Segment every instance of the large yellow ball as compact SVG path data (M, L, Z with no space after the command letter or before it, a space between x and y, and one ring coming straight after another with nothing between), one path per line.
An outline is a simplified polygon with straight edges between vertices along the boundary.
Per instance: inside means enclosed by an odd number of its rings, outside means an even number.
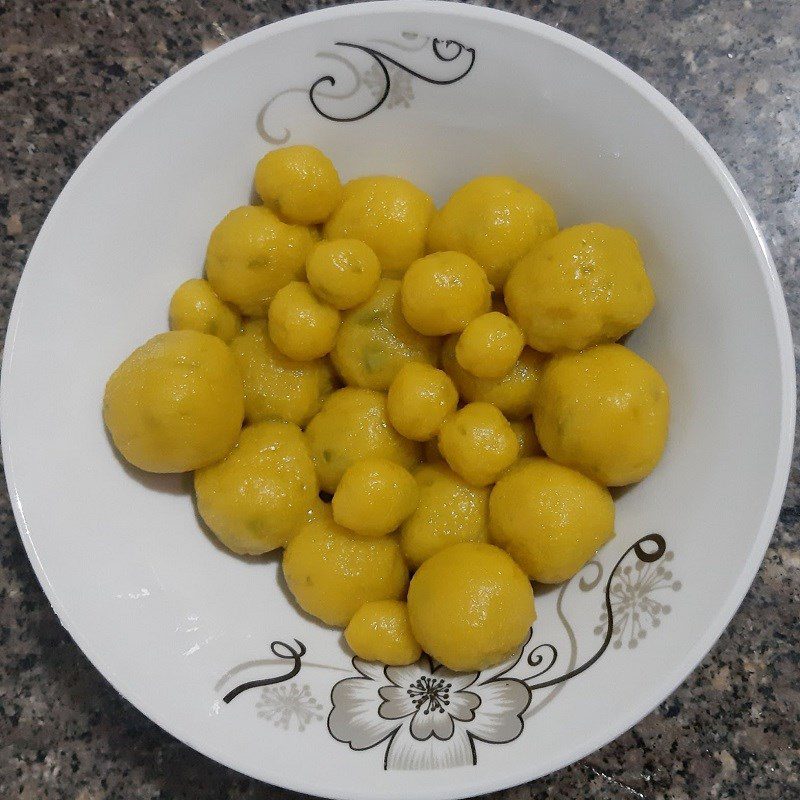
M262 422L243 429L237 445L222 461L195 472L195 488L199 513L208 526L227 547L239 554L261 554L285 545L295 531L307 518L318 511L318 488L313 464L301 430L293 424L285 422Z
M523 643L536 616L533 591L526 575L504 551L489 544L461 543L443 550L423 563L410 582L407 601L413 634L423 650L445 666L456 671L481 670L500 663Z
M534 250L514 267L505 285L504 298L510 314L523 330L530 346L544 352L556 352L567 349L580 350L598 343L614 341L635 328L647 317L654 305L654 294L635 239L623 229L592 223L567 228Z
M222 300L232 303L244 314L250 316L266 316L269 302L278 290L292 280L303 280L306 258L315 243L315 237L308 228L285 223L264 206L246 206L232 210L213 230L208 245L205 264L206 276L214 291Z
M146 471L168 473L183 472L202 467L225 456L236 443L244 414L242 384L235 360L229 348L218 337L189 330L159 334L133 352L112 374L106 385L103 407L104 420L116 447L128 462Z
M359 460L370 457L376 457L390 460L407 469L414 467L420 460L421 446L401 436L390 424L387 415L385 394L371 390L348 387L335 392L327 398L318 414L310 421L305 431L322 489L333 495L346 469Z
M577 471L560 465L546 458L527 458L520 461L499 480L492 490L490 501L490 529L493 542L507 551L531 579L545 583L557 583L567 580L580 570L599 548L614 535L614 504L608 490Z
M484 176L472 180L454 192L442 209L433 216L428 233L428 244L431 251L455 250L470 256L482 266L490 283L500 292L510 270L517 261L539 244L554 235L558 229L555 213L545 200L528 187L509 177L501 176Z
M378 255L385 277L401 277L409 265L424 254L427 228L435 207L431 197L408 181L399 177L371 176L352 180L344 186L342 201L324 226L325 239L357 239L368 245Z
M345 313L331 356L332 362L343 379L350 385L386 391L401 368L409 362L419 362L435 364L439 353L439 340L421 335L408 324L402 313L400 299L400 282L392 279L382 279L373 295L364 303Z
M287 357L276 348L268 334L267 321L259 319L246 322L240 335L234 338L230 346L239 366L243 381L246 418L251 422L272 419L283 419L303 426L320 409L323 401L333 390L333 371L327 360L296 361Z
M306 523L297 533L286 548L283 559L283 573L288 587L303 610L329 625L345 628L359 608L369 601L403 599L408 582L408 572L395 537L362 537L336 524L328 513L317 520Z
M607 486L622 486L641 480L653 470L660 459L666 444L669 419L669 397L667 385L656 369L629 349L617 344L606 344L575 353L564 353L554 357L545 370L534 404L536 432L543 449L555 461L578 470Z

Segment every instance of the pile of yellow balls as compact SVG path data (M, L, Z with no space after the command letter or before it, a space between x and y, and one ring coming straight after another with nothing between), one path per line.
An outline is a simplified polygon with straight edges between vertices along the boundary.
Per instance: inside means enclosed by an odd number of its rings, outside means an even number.
M107 381L103 416L117 449L132 465L153 472L193 472L198 511L210 530L236 554L262 554L282 547L285 582L303 610L330 625L344 628L347 642L358 657L394 665L413 663L423 651L453 670L478 670L500 662L523 642L536 616L532 584L567 581L614 533L614 504L608 488L638 482L654 469L665 446L669 412L668 388L655 368L616 341L642 323L654 305L654 294L635 240L626 231L594 222L559 230L554 211L540 195L510 177L479 177L458 189L438 211L429 195L401 177L362 177L342 185L335 167L322 152L307 145L272 150L257 165L254 183L263 204L235 208L211 232L203 278L180 285L169 305L170 332L157 335L127 358Z

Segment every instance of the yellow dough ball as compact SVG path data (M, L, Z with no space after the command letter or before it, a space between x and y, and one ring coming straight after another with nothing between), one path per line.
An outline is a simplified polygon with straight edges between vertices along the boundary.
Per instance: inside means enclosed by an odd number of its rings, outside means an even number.
M482 487L494 482L503 471L518 458L519 442L508 421L495 406L482 402L474 402L467 405L448 417L444 422L439 433L439 448L451 469L472 485Z
M265 316L269 302L280 288L293 280L301 280L304 274L306 258L316 240L309 228L285 223L263 206L246 206L232 210L213 230L208 245L205 265L206 277L219 298L236 306L243 314L251 316Z
M363 304L345 313L335 346L331 353L332 363L347 384L361 387L386 391L397 373L404 364L414 361L436 364L440 345L437 339L423 336L409 326L404 317L400 305L400 282L392 279L382 279L373 295Z
M661 457L666 443L669 418L669 398L667 385L658 371L642 358L621 345L608 343L577 353L566 353L555 356L547 366L534 405L534 416L537 435L546 453L555 461L581 471L605 486L622 486L641 480L653 470Z
M543 454L543 450L537 438L532 418L528 418L511 422L511 427L515 434L519 443L519 459Z
M508 419L522 419L531 413L531 407L546 359L544 355L528 348L524 348L519 358L509 372L499 378L479 378L464 370L458 363L455 353L458 337L454 335L446 340L441 351L441 361L442 367L452 379L463 399L470 402L480 401L494 404Z
M505 300L510 314L523 330L530 345L543 352L557 352L565 349L580 350L597 343L615 341L641 324L653 308L655 297L635 239L624 230L597 223L591 223L567 228L529 254L514 267L505 286Z
M344 628L359 609L369 601L391 599L398 600L404 597L408 581L408 571L395 537L362 537L336 524L329 514L302 526L286 547L282 564L284 576L289 589L303 610L327 624Z
M462 369L479 378L500 378L512 369L521 355L525 342L523 334L517 325L508 316L492 311L476 318L469 323L458 338L455 348L455 357Z
M517 261L539 244L553 236L558 230L556 215L548 203L531 189L510 177L496 176L485 176L474 179L457 190L431 221L428 233L428 246L431 251L455 250L469 255L483 267L490 282L497 290L501 289L510 270Z
M420 460L420 445L401 436L389 423L386 408L386 397L382 392L348 387L337 391L326 399L320 411L309 423L305 431L322 489L329 493L334 493L344 472L351 464L371 456L388 459L407 469L414 467Z
M244 388L245 413L248 421L253 422L268 419L283 419L303 426L320 408L324 399L333 390L333 372L326 360L295 361L286 357L273 344L268 334L266 320L252 320L244 324L243 332L232 341L230 346L238 364Z
M103 405L104 420L115 446L128 462L146 471L168 473L183 472L202 467L225 456L236 443L242 423L244 410L241 378L230 349L216 336L187 330L167 332L156 336L134 351L113 373L106 384Z
M307 258L306 272L309 283L318 296L333 307L342 310L351 308L365 302L374 293L381 276L381 267L378 258L369 246L355 239L337 239L318 243Z
M235 309L218 298L207 281L202 279L190 279L181 284L173 295L169 308L169 325L171 330L191 330L216 336L228 343L239 332L241 325L241 318Z
M421 648L414 638L411 628L406 602L398 600L379 600L366 603L352 617L344 633L346 641L357 657L367 661L373 661L392 666L410 665L421 657Z
M365 243L378 255L384 275L388 277L400 277L411 263L424 254L427 227L434 210L433 198L406 180L398 177L370 176L352 180L344 186L342 202L326 223L324 233L326 239L353 238Z
M436 437L445 417L455 411L458 401L458 393L452 381L446 373L428 364L411 362L404 365L396 375L389 388L387 399L388 418L396 430L407 438L419 441L426 441Z
M526 575L503 550L485 543L462 543L447 548L428 559L415 573L408 590L408 608L413 633L423 650L452 671L482 670L500 663L524 642L536 617L533 591Z
M194 482L199 513L208 526L227 547L239 554L261 554L285 545L299 526L305 522L319 498L315 471L302 431L294 424L283 422L262 422L243 429L236 447L221 461L195 472Z
M280 289L271 302L268 313L268 334L274 345L287 357L299 361L306 361L320 358L330 352L335 342L341 320L339 312L334 308L322 302L316 297L307 283L293 281Z
M403 554L408 564L415 569L433 555L450 546L463 542L487 542L489 538L488 517L489 488L475 488L464 481L444 464L422 465L416 472L415 476L419 490L419 500L415 511L402 525L400 533L400 543Z
M332 509L334 520L339 524L363 536L383 536L395 530L415 510L418 499L418 489L415 479L409 471L395 462L384 458L370 457L352 463L343 474L332 499Z
M441 252L429 255L413 262L403 276L401 291L402 308L405 318L414 329L425 335L438 336L463 330L469 322L487 311L491 304L491 288L482 269L472 258L455 252Z
M255 188L264 203L278 211L286 220L306 225L319 224L327 219L341 200L342 188L338 174L332 162L317 148L305 145L282 147L268 153L257 163L254 180Z
M560 583L574 576L614 533L614 504L608 490L582 474L545 458L528 458L521 461L493 486L490 501L490 528L492 541L507 551L532 580L545 583Z

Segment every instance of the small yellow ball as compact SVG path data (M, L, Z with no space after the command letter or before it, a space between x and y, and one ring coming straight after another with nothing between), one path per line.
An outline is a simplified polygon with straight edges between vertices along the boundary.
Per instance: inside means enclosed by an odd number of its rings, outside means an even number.
M429 255L412 263L403 277L401 291L402 309L406 320L414 329L427 336L439 336L463 330L471 320L489 310L491 303L491 288L482 269L472 258L455 252L441 252Z
M352 180L344 186L342 201L325 225L324 234L326 239L357 239L367 244L378 256L385 277L401 277L409 265L424 254L428 223L434 211L434 205L431 197L408 181L398 177L370 176Z
M381 274L380 262L372 249L367 245L355 239L338 239L319 242L309 255L306 265L306 272L309 283L318 296L333 307L342 310L351 308L368 300L377 287Z
M410 665L421 657L421 648L414 638L411 628L406 602L398 600L380 600L366 603L352 617L344 633L345 639L356 656L364 660L377 662L392 666Z
M481 670L500 663L524 642L536 617L533 591L526 575L503 550L489 544L475 543L461 543L443 550L425 561L412 578L408 593L408 609L413 633L423 650L451 670L461 671Z
M287 357L299 361L307 361L320 358L329 353L334 345L341 321L339 312L334 308L320 301L306 283L294 281L286 285L277 292L270 305L268 315L268 334L275 346Z
M133 465L147 471L169 473L189 471L207 465L225 456L236 443L243 420L243 401L242 382L231 350L217 337L189 330L159 334L133 352L111 375L106 385L103 406L104 421L119 452Z
M266 320L252 320L245 323L242 333L233 339L230 346L235 357L242 377L246 418L250 422L272 419L282 419L303 426L321 407L323 400L332 392L334 378L332 369L327 360L297 361L288 358L275 347L268 334Z
M401 527L400 544L405 559L412 568L417 568L430 557L449 546L463 542L487 542L489 538L488 517L489 488L475 488L464 481L443 463L422 465L414 474L419 490L419 499L416 509Z
M455 356L459 365L469 373L479 378L500 378L510 372L521 355L525 342L522 332L513 320L503 314L492 311L473 319L466 327L458 338L455 348Z
M413 362L409 362L402 367L390 385L387 398L387 407L389 419L396 430L407 438L419 441L427 441L436 437L444 419L455 410L458 402L458 393L452 381L446 373L428 364Z
M347 468L359 460L373 456L387 459L411 470L420 460L420 445L403 437L390 425L386 410L386 395L380 392L350 387L335 392L326 399L320 411L309 423L305 431L322 489L333 494Z
M340 525L364 536L383 536L397 529L400 525L416 508L419 493L415 479L410 472L398 464L385 458L368 457L355 462L346 469L337 487L332 500L333 519Z
M641 480L655 468L665 448L669 421L669 397L667 385L656 369L638 355L618 344L605 344L581 352L557 354L547 366L534 405L536 432L544 450L555 461L578 470L606 486L622 486Z
M219 299L207 281L202 279L190 279L180 285L173 295L169 308L169 325L171 330L192 330L217 336L227 343L241 330L241 317L233 307Z
M528 187L509 177L499 176L483 176L470 181L455 192L432 220L428 232L429 249L433 251L455 250L467 254L480 264L494 288L501 290L508 274L515 263L539 244L553 236L558 229L555 213L546 201Z
M312 233L307 227L286 224L267 208L259 206L246 206L232 210L213 230L208 244L205 266L207 279L220 299L233 304L244 314L250 316L266 316L269 302L280 288L293 280L302 280L307 256L316 241Z
M335 346L331 353L331 360L344 381L350 385L386 391L403 364L414 361L435 364L439 354L439 340L423 336L406 323L400 304L400 282L392 279L381 279L375 293L363 304L345 313Z
M493 542L507 551L531 579L545 583L559 583L569 579L579 571L599 548L614 535L614 504L608 490L582 474L545 458L529 458L521 461L497 482L490 496L490 529Z
M544 355L528 348L524 348L519 358L510 371L499 378L478 378L462 368L456 359L455 350L458 337L454 335L446 339L441 351L441 366L453 380L462 398L470 402L480 401L494 404L508 419L522 419L531 414L532 404L546 359Z
M262 422L243 429L236 447L221 461L195 472L194 482L199 513L212 531L227 547L239 554L261 554L285 545L299 526L304 523L318 501L316 475L303 434L297 426L284 422Z
M565 229L533 251L515 266L506 283L504 296L510 314L523 330L530 345L539 351L581 350L598 343L615 341L638 326L648 315L654 306L654 294L635 239L623 229L592 223Z
M447 418L442 425L439 435L439 448L451 469L472 485L482 487L494 482L504 470L517 459L519 450L518 440L508 421L496 407L487 403L478 402L467 405Z
M408 583L408 572L395 537L362 537L336 524L331 516L327 514L302 526L286 547L282 565L287 586L303 610L329 625L344 628L358 610L367 602L386 599L399 600L404 597Z
M341 200L342 188L338 174L332 162L317 148L305 145L282 147L268 153L257 163L254 180L255 188L263 203L277 210L287 221L308 225L323 223L328 218Z

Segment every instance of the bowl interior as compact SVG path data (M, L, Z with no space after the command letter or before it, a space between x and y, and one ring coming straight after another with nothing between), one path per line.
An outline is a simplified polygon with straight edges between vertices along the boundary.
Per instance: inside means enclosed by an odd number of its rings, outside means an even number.
M562 766L619 734L672 690L723 628L753 576L770 535L783 485L792 394L779 289L751 220L709 148L664 99L610 59L558 32L508 15L454 5L384 3L302 17L243 37L182 71L126 115L79 169L48 219L25 271L6 347L2 411L5 463L23 537L40 579L63 622L93 661L124 695L174 734L224 763L270 782L323 795L357 797L458 797L520 782ZM117 460L101 425L100 402L106 377L133 348L165 327L168 299L179 282L201 273L208 232L227 210L248 201L255 160L287 134L289 143L313 143L329 153L345 179L374 172L404 175L443 201L460 183L478 174L507 173L529 184L553 203L562 226L596 220L626 227L639 241L657 296L657 309L629 343L664 374L672 395L672 429L665 459L645 482L619 494L617 536L600 557L605 573L639 536L662 533L672 560L646 582L636 564L614 586L637 586L653 603L637 607L598 663L554 691L534 690L521 736L504 745L472 731L473 764L431 755L454 746L429 737L402 769L385 769L385 742L361 752L333 739L326 726L332 684L354 672L338 635L298 613L277 577L279 559L241 560L222 551L198 526L185 477L161 478L134 473ZM597 651L604 605L601 587L594 592L541 591L535 641L557 641L574 666ZM219 680L238 664L268 659L246 673L285 671L286 662L270 653L270 643L298 639L308 648L296 685L315 701L282 724L267 695L249 694L225 705ZM435 768L454 763L445 780Z

